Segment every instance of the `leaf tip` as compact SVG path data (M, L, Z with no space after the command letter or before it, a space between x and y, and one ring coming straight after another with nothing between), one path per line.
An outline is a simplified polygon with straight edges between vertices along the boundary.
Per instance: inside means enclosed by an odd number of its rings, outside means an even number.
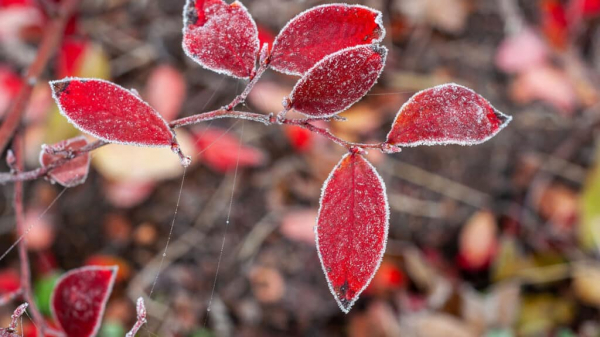
M384 46L377 44L373 44L369 47L382 58L382 63L385 63L386 58L388 53L388 49Z
M48 81L54 96L58 97L66 90L70 83L70 80L66 79L62 79L60 80Z
M496 116L500 122L499 129L501 129L505 127L512 121L513 117L509 115L507 115L496 109L494 109L494 112Z

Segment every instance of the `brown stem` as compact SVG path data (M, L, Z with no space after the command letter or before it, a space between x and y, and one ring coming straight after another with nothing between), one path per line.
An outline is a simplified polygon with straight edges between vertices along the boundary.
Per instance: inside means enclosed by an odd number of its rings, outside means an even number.
M38 336L45 336L46 324L42 315L35 304L31 284L30 266L27 251L26 239L19 241L18 248L20 264L21 286L23 293L24 300L30 305L30 309L35 323L38 328ZM23 181L16 181L14 188L14 204L17 233L18 237L26 235L27 227L24 220L23 193ZM16 167L18 171L23 171L23 143L21 134L16 134L13 143L13 150L16 161Z
M16 130L31 96L33 88L42 72L46 67L49 60L56 50L63 35L66 22L79 4L79 0L64 0L58 9L58 14L50 24L46 30L34 61L29 67L24 75L25 81L20 90L15 100L6 114L4 121L0 127L0 152L3 152Z

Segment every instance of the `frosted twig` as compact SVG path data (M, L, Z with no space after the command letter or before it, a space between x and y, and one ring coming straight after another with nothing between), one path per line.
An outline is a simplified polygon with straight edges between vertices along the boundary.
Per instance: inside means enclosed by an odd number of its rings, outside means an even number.
M38 309L34 301L31 283L30 266L27 251L26 240L22 240L18 245L19 258L20 262L20 279L24 300L31 304L31 311L34 321L39 328L39 335L44 336L45 334L46 326L44 318ZM17 232L20 237L28 230L24 220L23 199L23 181L16 181L14 189L14 204ZM13 145L13 150L16 160L15 165L17 170L22 170L24 165L23 144L22 134L18 133L14 136Z
M17 329L18 321L21 316L25 313L27 308L28 308L28 303L23 303L15 309L14 313L11 316L11 322L8 328L8 329L13 331Z
M394 153L399 152L400 148L386 142L366 144L348 142L336 136L327 129L316 126L310 123L321 120L344 120L338 116L323 118L289 119L285 117L286 110L279 113L276 119L273 114L267 115L244 111L236 111L234 107L244 103L247 97L265 71L269 68L269 57L267 48L263 46L260 59L260 66L253 75L241 94L235 97L232 102L220 109L202 113L178 119L168 123L172 130L180 127L223 118L229 118L247 120L261 123L265 125L282 124L298 126L323 136L337 144L346 148L350 151L363 152L367 149L377 149L385 153ZM71 160L79 156L108 144L110 144L100 140L90 143L78 150L57 150L47 146L44 150L53 155L61 154L66 157L47 166L40 167L30 171L0 173L0 185L12 182L34 180L45 177L53 170L67 163ZM11 122L10 110L8 116L0 128L0 149L4 147L3 130L9 126ZM180 158L184 166L189 165L189 158L183 155L178 146L174 146L174 151ZM77 0L71 0L61 4L66 5Z
M146 317L147 315L146 309L144 303L143 297L139 297L137 301L136 309L137 315L137 320L135 324L132 328L125 336L126 337L134 337L139 330L147 321Z
M253 76L251 80L247 85L243 92L239 95L234 98L231 103L224 108L229 111L234 109L237 106L244 103L247 97L255 85L263 74L269 67L268 63L265 59L265 61L261 62L261 65Z

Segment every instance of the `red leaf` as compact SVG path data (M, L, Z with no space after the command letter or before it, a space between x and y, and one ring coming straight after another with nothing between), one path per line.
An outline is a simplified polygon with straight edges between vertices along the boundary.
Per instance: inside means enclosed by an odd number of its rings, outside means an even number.
M327 117L332 116L348 108L363 97L376 82L384 66L387 53L386 47L375 45L359 46L345 49L328 56L316 64L298 82L287 100L288 108L292 108L299 112L312 117Z
M0 65L0 115L4 114L5 110L7 110L17 95L22 85L22 80L20 76L14 71L10 68L4 65Z
M569 38L569 28L571 24L568 19L565 7L559 0L545 0L541 2L541 26L542 30L552 45L560 49L565 48Z
M75 76L81 62L81 57L87 47L88 41L80 38L66 38L63 42L56 59L56 70L59 77Z
M271 30L267 27L259 24L257 24L258 36L259 41L259 45L262 46L266 43L269 45L269 51L272 50L273 44L275 37Z
M385 250L389 221L389 208L385 193L385 186L381 178L370 163L359 154L348 154L338 164L331 173L323 187L316 230L317 248L324 272L327 278L330 289L342 311L348 313L360 294L369 284L380 264Z
M53 95L62 113L70 122L83 131L105 141L113 143L121 143L140 146L172 146L174 139L174 135L167 123L153 108L143 101L134 93L113 83L97 79L68 78L50 82L53 91Z
M89 152L78 156L57 168L50 171L49 176L56 182L65 187L73 187L85 182L89 171L91 157ZM70 139L64 140L53 145L50 148L57 151L75 151L80 149L88 144L88 141L82 136L72 138ZM40 154L40 163L44 168L55 162L66 158L67 154L50 154L44 147Z
M254 21L242 3L235 1L230 5L221 0L188 0L184 10L183 49L188 56L205 68L216 72L239 78L250 78L253 74L256 60L259 50L258 30Z
M148 79L144 97L146 97L149 104L153 107L163 116L165 120L170 121L176 118L179 113L186 96L186 84L184 76L179 70L172 66L164 64L154 68Z
M241 144L239 139L225 130L217 128L209 128L199 131L196 135L196 141L197 149L201 157L201 161L214 170L220 172L224 173L234 169L238 165L241 167L253 167L261 165L265 160L264 154L259 150L253 147Z
M301 127L297 126L290 125L286 125L284 128L285 133L294 149L300 152L304 152L309 150L312 145L312 141L313 133L310 131Z
M359 5L334 4L314 7L296 16L281 30L274 43L270 64L273 69L290 75L302 75L326 56L346 48L376 43L381 41L385 35L385 30L382 23L382 15L379 11Z
M19 273L12 269L4 269L0 271L0 295L5 295L9 293L15 292L21 288L21 283Z
M581 6L582 13L587 17L594 17L600 14L600 0L581 0L577 1L574 1L571 3L576 4L579 2L579 6Z
M106 304L111 292L117 273L117 267L103 267L89 266L72 270L66 273L58 279L51 300L51 308L53 317L59 324L64 331L67 337L80 337L95 336L99 329Z
M472 145L484 142L495 135L511 121L512 117L503 114L497 110L485 99L470 89L456 84L445 84L424 90L416 94L402 106L387 137L387 142L394 145L403 146L433 145L446 144Z

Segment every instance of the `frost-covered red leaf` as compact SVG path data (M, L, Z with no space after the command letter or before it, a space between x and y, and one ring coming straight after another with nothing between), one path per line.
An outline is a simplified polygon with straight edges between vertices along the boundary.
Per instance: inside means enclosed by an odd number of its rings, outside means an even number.
M381 41L386 33L382 23L382 15L379 11L359 5L329 4L312 8L298 15L285 26L276 38L272 51L270 64L273 69L285 73L295 75L302 75L326 56L346 48L376 43Z
M188 0L184 9L183 48L187 55L202 66L213 71L240 78L248 78L252 76L260 46L259 43L257 26L245 7L238 1L228 4L221 0Z
M56 182L65 187L73 187L85 182L89 171L91 157L89 151L72 159L66 163L50 171L48 175ZM49 147L49 151L44 147L40 154L40 163L44 168L57 161L65 159L68 154L62 151L76 151L89 144L85 137L81 136L64 140ZM60 151L60 153L52 154L56 151Z
M348 154L338 164L331 173L323 187L316 229L317 248L324 272L327 278L330 289L341 309L347 313L362 292L370 282L379 266L385 250L389 219L389 208L385 193L385 185L371 164L359 154Z
M327 117L332 116L348 108L366 94L376 82L384 66L387 53L386 47L375 45L359 46L345 49L330 55L319 62L305 74L303 78L297 83L289 97L285 100L286 108L292 108L299 112L312 117Z
M396 146L443 145L449 144L470 145L482 143L495 135L510 122L512 118L495 109L487 100L470 89L456 84L445 84L424 90L416 94L402 106L387 137L387 142Z
M66 79L50 82L53 91L53 95L62 113L70 122L83 131L105 141L113 143L121 143L140 146L171 146L174 142L174 135L167 123L158 112L132 92L111 82L96 79L66 78Z
M66 273L58 279L51 300L51 309L53 317L65 333L67 337L82 337L95 336L100 326L106 304L112 290L117 272L117 267L84 267L72 270Z

